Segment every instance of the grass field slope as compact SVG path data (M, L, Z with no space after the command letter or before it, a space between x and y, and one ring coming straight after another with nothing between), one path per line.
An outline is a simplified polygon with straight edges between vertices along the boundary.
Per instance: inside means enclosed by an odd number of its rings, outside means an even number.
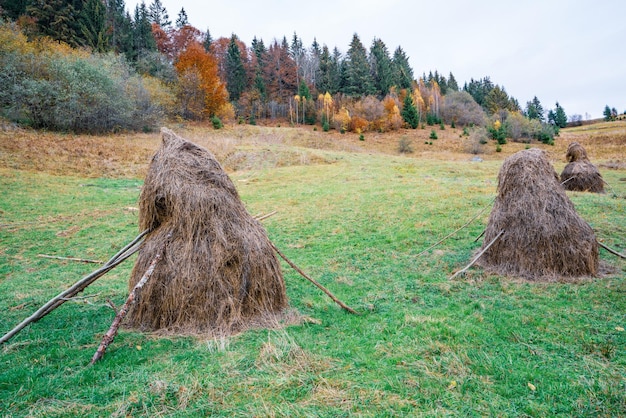
M230 125L220 130L197 125L168 124L176 133L211 150L228 172L250 214L278 212L262 222L270 238L286 256L360 314L348 313L283 263L289 305L300 321L274 329L256 329L222 339L142 333L122 328L100 363L88 365L101 339L128 294L128 280L135 257L109 272L79 295L0 346L0 417L138 416L163 417L227 416L232 417L439 417L443 416L584 417L626 417L626 261L600 249L601 277L539 282L489 274L475 266L450 281L451 274L468 264L479 247L496 191L498 172L505 157L531 146L545 149L558 174L566 164L565 153L570 141L581 143L607 183L606 194L567 192L577 211L604 245L626 252L626 121L564 129L554 145L507 143L497 153L495 142L474 147L460 129L436 127L438 139L430 140L430 128L360 136L317 131L310 127ZM151 157L160 145L160 133L89 136L28 131L4 124L0 133L0 335L5 333L53 297L100 265L41 257L45 255L106 261L138 233L138 197ZM475 217L474 221L435 247L428 248ZM411 146L412 153L399 153L400 141Z

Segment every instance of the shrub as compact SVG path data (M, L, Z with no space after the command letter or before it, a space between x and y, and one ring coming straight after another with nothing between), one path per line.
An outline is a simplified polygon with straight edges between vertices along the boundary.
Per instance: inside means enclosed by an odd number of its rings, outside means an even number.
M429 137L429 139L433 139L434 140L438 139L438 137L435 131L433 130L432 129Z
M212 125L214 129L219 129L223 128L223 124L220 118L215 115L211 118Z
M408 138L404 137L399 140L398 147L398 152L404 154L408 153L412 153L413 151L411 144L411 142Z

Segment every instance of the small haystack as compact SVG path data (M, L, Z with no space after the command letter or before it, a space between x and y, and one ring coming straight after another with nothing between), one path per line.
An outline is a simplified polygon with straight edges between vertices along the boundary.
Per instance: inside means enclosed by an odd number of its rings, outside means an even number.
M498 190L485 233L483 248L487 249L477 263L488 270L504 275L514 275L533 280L553 280L560 277L570 277L595 276L598 270L598 246L593 230L576 212L574 207L559 183L557 174L548 159L544 151L537 149L530 149L516 153L505 160L498 176ZM487 246L501 231L505 232L488 248Z
M247 212L234 185L217 160L209 151L178 136L168 129L162 128L162 146L153 158L140 195L139 218L140 230L151 229L134 267L129 284L131 290L138 282L157 254L165 248L165 252L128 316L128 324L132 327L154 331L159 330L180 333L224 335L244 329L250 324L263 325L269 321L275 324L277 316L287 307L286 291L281 269L270 242L262 225Z
M596 166L589 161L586 151L578 142L573 142L569 144L566 155L568 163L564 168L561 174L560 180L566 190L575 191L585 191L597 193L604 193L604 181Z

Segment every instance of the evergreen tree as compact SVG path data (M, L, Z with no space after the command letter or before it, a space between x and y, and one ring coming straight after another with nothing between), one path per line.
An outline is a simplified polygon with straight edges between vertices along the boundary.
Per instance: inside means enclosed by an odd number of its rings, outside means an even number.
M267 51L264 44L262 40L263 39L259 40L255 37L254 37L251 44L252 51L256 59L256 63L254 79L254 87L257 91L262 102L265 102L267 99L267 90L264 78L263 77L263 70L267 64Z
M211 43L212 45L213 41L212 37L208 28L207 27L206 33L205 31L203 42L203 46L206 52L210 52L211 48Z
M162 4L161 0L153 0L149 7L149 16L150 22L156 24L162 28L162 29L167 30L171 27L172 22L169 20L169 16L167 10Z
M411 89L413 81L413 71L409 64L408 57L399 45L394 52L392 62L393 84L399 89Z
M152 33L152 29L147 8L144 2L136 6L134 14L133 29L133 44L132 61L136 61L139 57L141 55L148 52L157 50L156 42Z
M296 66L296 82L299 86L300 80L303 76L302 66L305 55L305 49L304 51L302 40L298 38L297 34L294 32L291 44L289 50L289 52Z
M347 53L346 72L346 84L342 90L349 96L362 96L375 93L374 87L370 72L369 64L367 58L367 52L356 33L355 33L351 42Z
M110 28L107 22L107 12L102 0L86 0L79 17L79 26L80 26L84 44L90 47L93 51L101 53L109 50L111 46L110 43Z
M319 44L315 37L311 46L309 57L307 64L307 69L305 78L309 84L315 88L317 84L317 80L320 75L320 59L322 51Z
M533 101L527 102L526 107L525 114L527 118L532 120L535 119L543 122L545 118L544 115L544 110L538 98L534 95Z
M81 45L81 39L76 30L76 20L77 18L76 11L72 4L63 0L33 0L26 10L27 14L35 19L37 29L40 34L56 40L64 42L74 47Z
M115 52L125 54L129 58L131 54L133 42L132 39L132 21L129 14L125 9L125 5L124 0L107 0L107 25L109 32L109 40L110 46Z
M557 102L556 101L556 106L554 114L554 124L560 128L565 128L567 125L567 116L562 106Z
M474 99L483 109L487 110L485 101L486 97L489 93L494 87L494 85L491 81L489 77L484 77L484 79L478 80L471 79L469 84L465 83L463 90L469 93Z
M495 114L502 110L509 110L510 105L510 101L508 95L504 89L497 85L485 96L485 107L488 113Z
M30 6L33 0L0 0L0 16L5 16L11 20L17 20L21 16L26 14L28 6Z
M388 94L390 89L394 83L392 69L392 62L387 48L383 41L379 39L374 39L373 43L370 49L370 58L371 72L375 90L380 99Z
M179 29L183 28L185 26L189 25L189 22L187 14L184 8L181 8L176 21L176 28Z
M449 73L448 84L448 89L451 91L455 91L455 92L459 91L459 87L457 82L455 78L451 72Z
M403 104L403 107L401 115L403 119L412 129L416 129L419 124L419 114L413 100L412 96L409 92L405 97Z
M330 52L327 45L323 45L320 55L319 60L319 76L317 77L315 86L317 91L321 93L331 92L334 94L332 79L333 79L331 72L331 57Z
M227 51L225 64L226 76L226 85L231 101L237 101L246 88L246 74L237 37L234 33L230 40Z
M606 105L603 112L604 119L605 121L609 121L613 120L613 113L611 109L608 105Z

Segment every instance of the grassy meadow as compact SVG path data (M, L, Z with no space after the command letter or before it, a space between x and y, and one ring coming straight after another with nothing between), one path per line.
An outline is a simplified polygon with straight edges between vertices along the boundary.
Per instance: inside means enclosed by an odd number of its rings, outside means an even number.
M0 346L0 417L128 416L331 417L417 416L614 417L626 415L626 262L601 250L604 276L544 284L488 274L476 267L450 281L452 273L466 265L482 242L477 239L485 227L503 158L527 146L510 142L498 153L490 142L476 155L468 153L469 141L458 129L437 130L439 139L426 144L431 129L367 135L361 142L356 134L321 133L310 128L230 126L218 131L203 126L171 125L175 132L213 151L227 169L251 215L278 211L263 222L273 243L296 264L361 315L350 315L283 262L290 307L301 317L299 323L275 329L258 329L215 341L196 337L151 335L122 328L102 360L92 367L89 362L115 314L108 303L121 306L128 294L127 284L134 257L101 278L79 295ZM6 333L43 304L100 265L44 258L40 254L106 261L137 234L137 200L148 163L160 140L158 133L98 137L43 133L7 128L0 133L0 334ZM626 252L626 121L565 129L554 146L531 144L547 150L558 173L565 166L565 148L572 139L582 143L610 187L605 195L567 192L580 215L590 224L603 244ZM474 222L431 250L421 252L477 215ZM414 153L398 154L398 141L409 139Z

